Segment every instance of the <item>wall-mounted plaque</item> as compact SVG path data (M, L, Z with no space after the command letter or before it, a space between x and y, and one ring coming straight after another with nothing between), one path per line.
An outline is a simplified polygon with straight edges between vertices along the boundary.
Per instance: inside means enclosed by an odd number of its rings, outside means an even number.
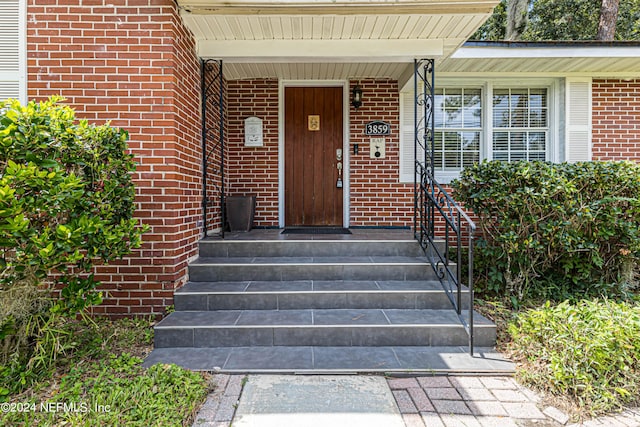
M390 135L391 127L389 123L382 121L374 121L366 123L365 128L365 135L377 135L375 136L384 135Z
M309 115L308 118L308 130L311 131L319 131L320 129L320 116L318 115Z
M245 119L245 147L263 147L263 120L257 117L253 116Z

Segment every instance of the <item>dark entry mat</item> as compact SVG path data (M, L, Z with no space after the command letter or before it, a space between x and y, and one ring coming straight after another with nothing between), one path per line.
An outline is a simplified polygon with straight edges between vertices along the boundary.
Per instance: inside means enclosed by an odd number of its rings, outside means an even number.
M352 234L348 229L339 227L295 227L293 228L285 228L280 234Z

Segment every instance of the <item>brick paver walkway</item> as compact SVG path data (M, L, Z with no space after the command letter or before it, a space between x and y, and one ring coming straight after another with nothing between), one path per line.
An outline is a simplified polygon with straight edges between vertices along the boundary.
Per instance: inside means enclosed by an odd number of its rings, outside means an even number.
M498 427L503 426L517 426L516 420L546 420L546 416L536 407L538 397L522 388L511 378L493 377L418 377L412 378L389 379L388 383L395 397L407 427L472 426Z
M198 413L193 424L194 427L229 427L233 418L242 389L244 375L215 374L212 379L214 390L207 398L204 404Z
M569 417L557 408L543 406L541 399L537 394L519 384L511 377L478 377L462 376L446 377L431 377L389 378L388 382L407 427L474 427L559 426L568 425ZM640 427L640 410L629 410L622 413L571 425L588 427L605 426Z
M529 426L546 427L565 426L604 427L640 427L640 409L625 411L621 413L584 422L580 424L570 424L568 416L558 409L551 407L545 407L537 394L518 384L511 377L434 376L423 377L389 378L387 381L407 427L525 427ZM193 427L230 427L241 394L244 375L235 375L218 374L213 377L215 388L196 417Z

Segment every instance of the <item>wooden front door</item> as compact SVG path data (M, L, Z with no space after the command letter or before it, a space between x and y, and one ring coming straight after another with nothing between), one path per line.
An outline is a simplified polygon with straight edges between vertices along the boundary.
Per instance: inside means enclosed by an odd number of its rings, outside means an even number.
M285 87L284 141L285 145L285 226L343 226L343 189L338 186L338 179L343 177L338 170L338 162L344 166L344 157L338 161L337 151L343 149L343 87Z

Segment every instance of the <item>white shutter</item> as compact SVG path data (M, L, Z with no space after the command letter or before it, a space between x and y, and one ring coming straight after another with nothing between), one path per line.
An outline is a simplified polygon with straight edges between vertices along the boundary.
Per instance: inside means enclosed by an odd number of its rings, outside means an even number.
M416 113L415 98L413 77L406 86L404 91L400 93L400 183L414 183L415 163L415 120L414 116ZM418 81L418 92L423 91L424 85L421 81Z
M414 155L415 125L414 116L415 108L414 104L415 96L412 92L401 92L400 97L400 182L405 183L414 183L414 172L415 168L414 161Z
M26 54L24 30L24 19L25 9L24 0L0 0L0 101L9 98L15 98L25 102L26 98L24 83L24 66Z
M591 130L592 124L592 85L591 78L567 78L565 90L566 113L565 128L565 144L566 162L590 161L592 158L592 134Z

